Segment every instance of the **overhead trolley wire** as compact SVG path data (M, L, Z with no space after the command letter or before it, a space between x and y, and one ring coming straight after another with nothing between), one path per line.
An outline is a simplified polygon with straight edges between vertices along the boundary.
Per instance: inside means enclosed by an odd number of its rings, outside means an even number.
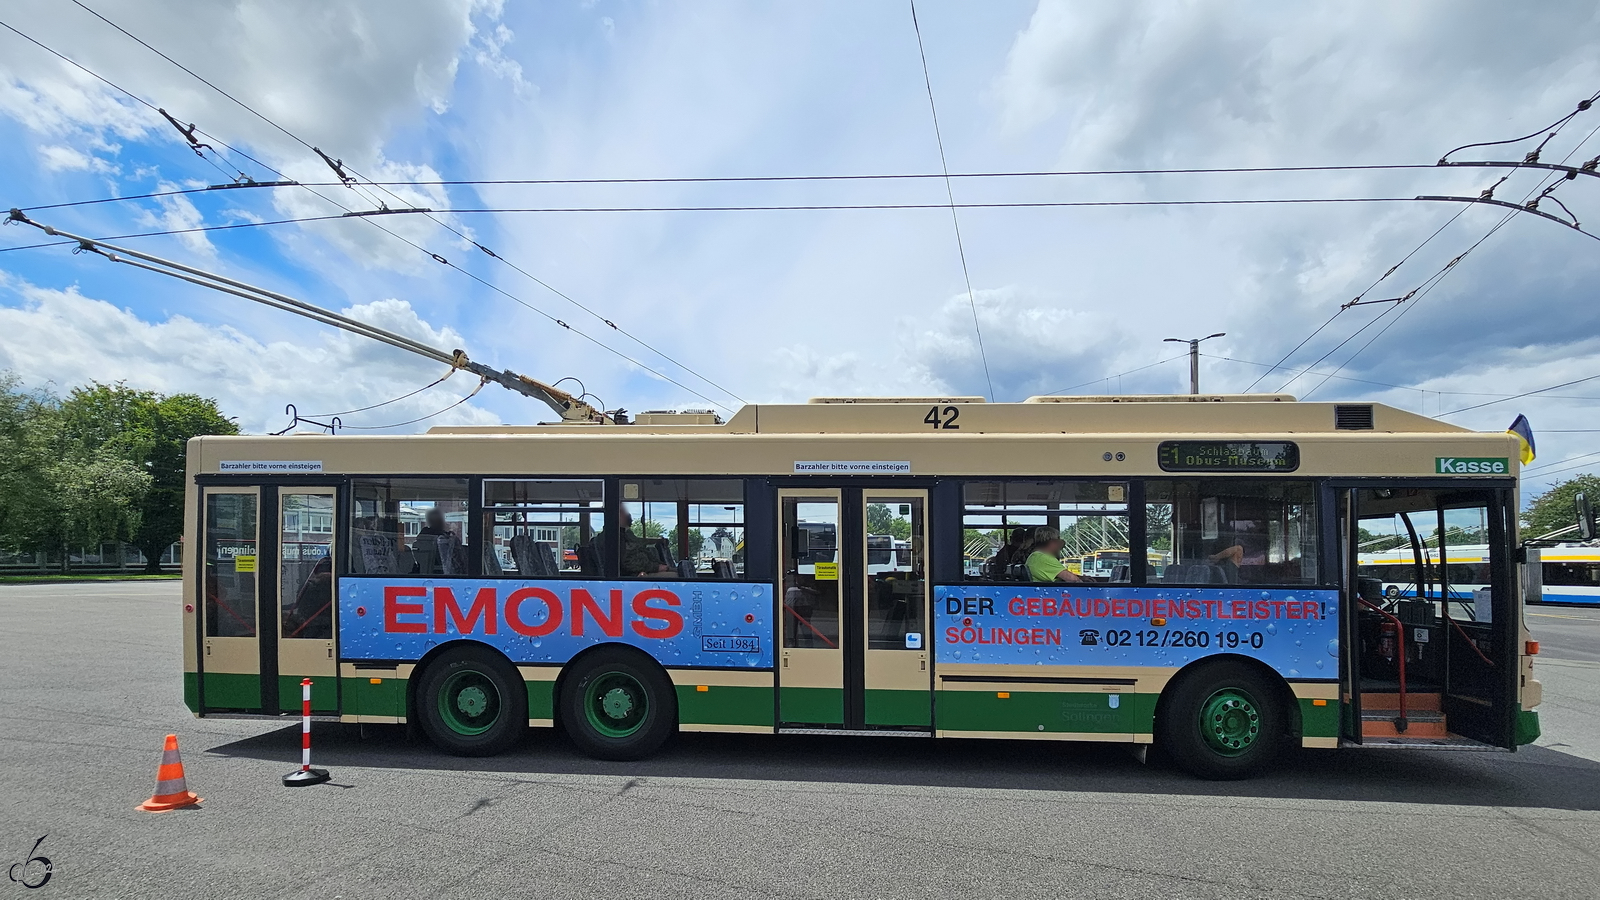
M1520 212L1530 208L1529 201L1536 193L1542 198L1548 196L1558 187L1570 179L1566 174L1558 174L1547 180L1543 179L1524 196L1522 205L1515 205L1486 233L1460 254L1451 260L1433 276L1431 285L1424 281L1425 288L1419 286L1420 292L1416 299L1418 303L1468 255L1512 220ZM1402 310L1382 329L1341 363L1313 389L1307 392L1307 396L1319 389L1334 375L1348 365L1403 318L1417 303L1413 303ZM1554 130L1549 133L1536 149L1526 156L1524 162L1536 162L1539 152L1578 114L1592 107L1595 100L1600 98L1600 91L1592 97L1579 103L1577 109L1553 124ZM1600 128L1599 125L1570 149L1561 162L1564 166ZM1486 193L1490 193L1518 170L1514 169L1500 178ZM1369 325L1386 317L1396 307L1391 307ZM1419 292L1415 288L1406 298ZM1527 140L1530 135L1517 140Z
M350 410L316 414L306 414L306 418L328 418L368 411L395 403L410 398L442 383L452 376L458 370L452 366L445 374L437 379L414 390L389 400ZM355 426L345 426L341 424L340 427L357 427Z
M1120 373L1103 377L1047 393L1042 396L1052 396L1061 395L1078 388L1116 379L1177 360L1187 358L1188 353L1182 353Z
M481 391L483 387L489 383L489 379L481 378L479 383L471 392L438 411L402 422L376 426L361 426L340 424L339 428L355 430L381 430L401 427L418 423L441 415L469 401Z
M1278 390L1283 391L1302 375L1307 373L1373 325L1387 317L1399 307L1415 297L1418 301L1468 254L1486 239L1501 228L1519 210L1513 209L1483 237L1412 291L1393 300L1394 304L1338 344L1309 367L1298 372ZM1363 303L1365 296L1380 283L1391 275L1464 214L1471 204L1464 204L1455 214L1404 257L1348 303L1344 304L1272 367L1259 375L1245 391L1252 389L1297 352L1347 310ZM1566 126L1575 116L1591 107L1596 99L1600 99L1600 91L1595 96L1580 102L1575 110L1548 126L1555 129L1540 143L1539 148L1527 155L1521 163L1514 164L1511 169L1482 194L1488 197L1526 164L1537 162L1538 152ZM1368 347L1416 305L1414 303L1405 309L1377 334L1342 363L1305 395L1309 395L1319 389ZM1465 145L1447 153L1438 161L1443 166L1452 153L1475 146L1488 146L1518 142L1536 136L1546 129L1542 129L1516 139ZM1562 161L1564 165L1594 133L1593 131L1573 148ZM1561 182L1559 176L1544 193L1548 193ZM1591 237L1596 236L1577 228L1575 218L1573 228ZM1528 197L1541 190L1537 187Z
M74 4L94 16L217 92L254 116L318 155L340 176L345 186L355 190L362 181L372 183L352 167L343 165L343 160L331 160L326 153L183 64L89 7L79 0L71 0ZM548 284L427 211L422 213L432 221L528 278L674 365L741 403L747 401L617 325L611 320ZM730 411L730 407L715 401L636 361L628 360L686 390L703 400ZM382 208L384 203L363 189L372 205ZM531 305L501 289L494 289L531 309ZM404 199L387 188L379 186L384 192L397 199ZM552 316L547 317L571 331L572 327ZM444 260L437 254L426 251L437 260ZM487 286L494 287L486 281L477 279Z
M557 318L409 239L398 234L365 216L361 216L386 234L428 255L437 262L459 271L488 288L499 293L607 351L709 403L727 410L731 408L710 398L672 378L577 329ZM171 230L170 234L190 233L265 225L337 219L359 214L347 206L307 185L289 180L284 173L215 137L198 128L194 132L243 156L292 185L299 186L332 205L345 211L346 216L334 215L281 220L269 223L241 223L233 225ZM225 96L250 112L301 143L306 143L166 55L81 3L73 0L79 6ZM137 95L5 23L0 21L6 28L148 108L159 113L160 109Z
M935 136L949 202L949 207L962 270L967 289L977 343L991 402L995 400L994 386L987 361L971 278L960 230L959 219L936 110L927 61L915 7L915 0L909 0L912 21L916 37Z

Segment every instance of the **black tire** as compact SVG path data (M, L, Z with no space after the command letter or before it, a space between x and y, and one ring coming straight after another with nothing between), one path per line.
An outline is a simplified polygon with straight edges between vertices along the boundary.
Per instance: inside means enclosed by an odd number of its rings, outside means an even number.
M1213 780L1243 779L1258 774L1270 764L1285 743L1288 718L1279 687L1266 679L1254 667L1234 659L1211 663L1182 677L1162 704L1162 713L1156 724L1156 742L1180 768L1198 777Z
M620 647L603 647L583 657L563 678L560 700L561 722L568 735L583 753L598 759L622 761L645 758L655 752L678 728L675 688L659 666L639 652Z
M500 654L486 648L470 645L446 650L429 664L423 673L416 692L416 708L422 729L436 746L448 753L460 756L485 756L497 754L511 747L523 736L528 722L526 686L516 669Z

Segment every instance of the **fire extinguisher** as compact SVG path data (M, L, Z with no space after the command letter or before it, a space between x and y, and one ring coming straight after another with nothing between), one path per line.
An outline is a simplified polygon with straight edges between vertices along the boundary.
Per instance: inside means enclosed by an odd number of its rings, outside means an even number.
M1398 646L1399 634L1398 628L1394 622L1386 620L1381 625L1379 640L1379 652L1386 662L1394 663Z

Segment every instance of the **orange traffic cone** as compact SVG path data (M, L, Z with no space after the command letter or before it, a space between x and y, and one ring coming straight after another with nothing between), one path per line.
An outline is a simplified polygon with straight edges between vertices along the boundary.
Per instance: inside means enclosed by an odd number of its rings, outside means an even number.
M158 782L153 796L137 808L151 812L159 812L197 805L203 800L187 788L176 735L168 734L165 739L162 761L158 771Z

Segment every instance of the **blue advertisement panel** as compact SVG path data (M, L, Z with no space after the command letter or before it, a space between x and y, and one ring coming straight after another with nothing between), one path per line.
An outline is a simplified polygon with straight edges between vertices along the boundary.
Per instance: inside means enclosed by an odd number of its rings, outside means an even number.
M772 668L773 592L770 584L681 581L540 581L381 577L340 579L339 585L341 658L355 660L415 660L439 644L465 636L497 647L516 663L564 663L585 648L604 642L620 642L639 647L668 667Z
M1053 586L1041 585L969 585L936 588L936 660L941 663L972 663L1014 665L1181 666L1200 657L1220 653L1236 653L1258 659L1286 677L1309 680L1338 678L1337 591L1288 589Z

